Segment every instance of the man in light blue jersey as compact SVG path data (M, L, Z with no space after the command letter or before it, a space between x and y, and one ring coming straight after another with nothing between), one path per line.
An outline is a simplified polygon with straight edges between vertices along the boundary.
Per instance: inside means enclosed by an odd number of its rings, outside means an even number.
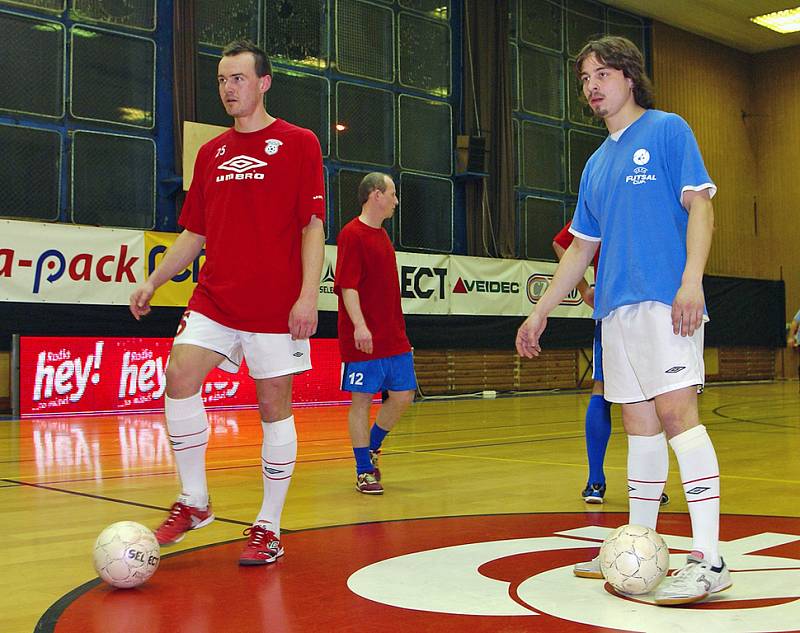
M719 468L713 444L699 419L697 394L704 381L703 334L706 318L702 278L711 243L715 186L708 175L691 129L680 116L653 109L652 87L640 51L625 37L607 36L587 43L574 65L586 99L595 115L603 119L610 135L587 162L581 180L578 203L570 230L575 239L563 256L549 288L517 333L516 347L521 356L532 357L541 353L539 341L549 314L579 281L602 240L598 277L596 281L594 319L602 320L603 362L606 400L621 404L628 445L629 523L656 528L660 498L668 474L668 442L676 455L692 522L693 546L685 566L664 581L656 590L655 603L669 605L700 601L731 586L731 575L719 553ZM574 566L576 576L602 578L597 558Z

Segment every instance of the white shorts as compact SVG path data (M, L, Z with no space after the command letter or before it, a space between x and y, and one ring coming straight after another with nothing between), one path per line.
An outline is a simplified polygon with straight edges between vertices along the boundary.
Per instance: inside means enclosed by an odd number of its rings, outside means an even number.
M648 301L618 308L602 320L602 345L605 400L617 403L633 403L651 399L658 395L690 386L702 386L704 382L704 362L703 358L704 324L690 337L683 337L672 332L671 307L659 302Z
M214 351L224 356L218 367L228 373L238 373L243 356L246 360L250 376L255 379L269 378L299 373L311 369L310 347L309 340L292 340L290 334L255 333L233 329L223 325L197 312L187 310L184 314L172 345L190 344Z

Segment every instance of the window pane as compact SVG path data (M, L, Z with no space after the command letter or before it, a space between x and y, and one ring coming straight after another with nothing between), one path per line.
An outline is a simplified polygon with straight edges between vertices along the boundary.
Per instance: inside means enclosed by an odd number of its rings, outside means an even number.
M65 10L66 0L0 0L0 4L24 6L51 12L62 12Z
M422 12L431 17L444 20L449 19L450 13L450 0L399 0L400 6L406 8Z
M3 149L3 168L0 172L0 187L3 193L0 197L0 216L47 220L57 220L60 212L60 188L61 138L58 132L0 124L0 145Z
M7 13L0 13L0 30L3 42L3 50L0 56L0 74L4 77L8 87L0 92L0 110L41 115L51 117L62 117L64 112L64 69L65 31L63 25L54 22L32 19ZM26 81L22 90L18 81L15 89L11 89L9 82L20 75L20 69L25 69L25 75L36 81Z
M447 175L452 174L452 121L450 104L413 97L408 95L399 95L400 121L400 166L404 169Z
M453 193L452 180L404 173L400 177L399 201L400 246L408 248L440 252L452 252L453 244Z
M71 112L75 118L112 122L146 128L154 128L155 54L155 45L153 41L83 26L73 26L71 30L72 51Z
M523 186L531 188L560 192L565 190L563 161L564 155L564 139L563 130L559 127L528 121L523 121L522 134Z
M147 30L154 30L156 25L156 8L154 0L118 0L109 2L108 0L73 0L73 6L72 19L76 21L85 20L91 20L115 25L119 25Z
M450 93L451 74L450 65L451 53L449 24L427 19L408 13L399 13L399 53L400 83L405 86L415 87L446 98Z
M569 55L576 56L589 40L602 36L604 32L603 19L603 6L587 0L567 0L567 39Z
M292 123L312 130L320 140L323 155L327 156L329 152L329 85L327 79L319 76L275 69L272 86L265 96L267 109L271 115L282 118Z
M148 229L155 227L155 145L152 139L83 131L76 131L73 136L72 151L72 219L74 223L107 226Z
M523 110L530 113L538 114L558 119L562 119L564 115L563 100L563 63L560 56L551 54L526 46L521 46L519 50L520 62L520 75L522 102Z
M552 247L552 241L555 236L563 227L565 223L564 216L564 206L562 201L528 196L524 200L522 205L523 223L525 233L524 254L525 258L549 261L558 261Z
M336 47L339 72L389 82L394 82L394 40L393 9L360 0L338 0L336 4Z
M264 36L264 49L271 58L286 63L298 64L324 69L328 64L328 40L327 35L328 13L328 4L326 0L305 0L279 1L270 0L265 3Z
M395 161L394 142L395 121L394 116L394 99L392 93L388 91L339 81L336 90L337 111L336 126L336 141L337 155L340 160L386 166L393 166Z
M222 2L218 0L196 0L196 22L198 43L222 48L232 41L242 39L248 39L254 42L258 41L258 0L226 0Z
M563 12L559 3L552 0L520 0L520 37L524 42L544 47L556 51L561 51L563 47L562 39L562 29Z
M587 133L577 130L570 130L568 135L569 141L569 172L570 192L577 195L584 166L590 157L598 147L602 144L606 137L601 135Z

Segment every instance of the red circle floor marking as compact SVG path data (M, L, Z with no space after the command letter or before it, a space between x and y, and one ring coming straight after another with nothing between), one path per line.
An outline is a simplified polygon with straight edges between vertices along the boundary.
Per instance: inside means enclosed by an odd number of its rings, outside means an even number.
M221 543L164 557L153 579L135 590L115 590L96 580L68 594L50 608L37 625L36 633L259 633L362 632L366 629L384 633L406 633L420 631L486 633L529 631L585 632L606 630L542 614L532 619L522 616L462 616L398 608L367 600L351 592L346 585L349 576L363 567L388 558L430 549L477 542L537 537L589 525L615 527L627 521L626 513L578 513L475 516L409 520L315 529L284 534L285 557L266 567L240 567L237 563L242 541ZM800 534L800 518L723 515L720 538L730 540L762 532L768 526L769 531ZM515 563L501 559L481 566L481 574L511 583L512 596L519 583L533 574L553 566L549 552L518 556ZM658 527L667 534L690 535L688 514L661 513ZM591 549L559 551L557 561L560 566L584 560ZM777 548L773 554L800 559L800 541Z

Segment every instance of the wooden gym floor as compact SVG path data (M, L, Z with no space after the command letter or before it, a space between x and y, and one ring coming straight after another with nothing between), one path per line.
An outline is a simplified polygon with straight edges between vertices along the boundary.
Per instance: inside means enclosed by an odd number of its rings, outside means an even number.
M722 551L734 573L734 588L707 604L689 609L668 609L611 595L602 583L571 577L571 564L591 553L608 529L624 523L627 507L625 473L626 442L615 406L613 433L606 461L607 503L587 508L578 496L586 479L583 421L588 392L557 393L492 399L432 400L415 403L386 442L381 464L386 492L381 498L357 494L344 407L295 409L300 444L298 462L283 517L285 556L275 566L242 569L236 565L241 535L261 503L260 424L255 410L212 412L208 468L216 521L167 551L155 576L138 590L113 590L97 582L91 563L92 542L104 526L123 519L156 526L175 497L177 482L163 418L157 415L39 419L0 422L0 632L187 632L382 631L717 631L800 631L800 442L800 398L797 381L709 386L700 398L702 417L716 445L722 472ZM673 456L667 490L673 501L663 509L659 529L673 549L673 567L688 546L689 522Z

